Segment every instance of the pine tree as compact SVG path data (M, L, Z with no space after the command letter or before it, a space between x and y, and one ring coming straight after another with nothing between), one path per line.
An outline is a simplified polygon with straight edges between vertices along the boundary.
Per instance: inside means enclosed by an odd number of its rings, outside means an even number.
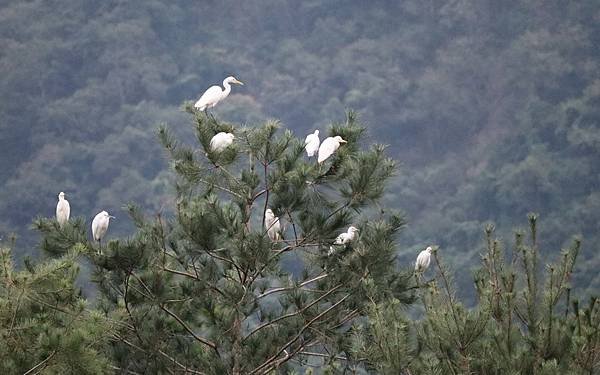
M84 247L78 246L58 258L40 262L34 265L31 261L26 261L26 270L18 271L14 269L9 247L0 249L0 339L0 372L4 374L107 374L112 372L107 347L114 325L97 311L89 310L74 283L78 273L77 261L80 252L85 251Z
M575 239L572 246L562 251L557 263L548 265L543 272L540 263L540 248L537 236L537 215L529 214L529 242L523 232L517 232L513 249L509 257L504 253L502 242L494 237L494 225L485 226L486 248L482 256L482 267L475 274L475 285L478 297L478 305L468 309L456 298L448 270L443 264L438 252L434 250L434 265L438 275L426 284L422 298L425 309L424 319L418 325L417 357L409 368L419 373L460 374L595 374L600 367L600 310L595 296L591 298L587 308L581 309L577 300L572 302L570 280L581 244L579 239Z
M101 255L90 254L98 269L95 276L103 297L101 307L109 314L123 316L124 322L111 351L116 365L124 373L262 374L291 370L306 363L327 366L333 371L354 366L359 359L352 355L352 323L367 312L371 303L394 298L401 303L411 303L412 297L407 289L411 274L397 272L395 261L395 237L404 224L401 214L384 212L378 204L395 166L378 144L364 151L360 142L364 131L353 113L349 113L345 124L333 124L328 132L349 141L322 165L304 157L304 142L272 120L258 127L237 127L188 108L193 117L197 144L189 145L176 141L165 126L159 128L159 137L168 153L176 177L174 218L161 214L148 218L135 206L127 207L138 231L131 239L109 242ZM219 132L235 133L235 143L221 152L211 151L210 140ZM269 238L265 224L266 209L271 209L282 225L282 238ZM347 230L350 224L360 229L356 240L344 245L333 245L336 235Z

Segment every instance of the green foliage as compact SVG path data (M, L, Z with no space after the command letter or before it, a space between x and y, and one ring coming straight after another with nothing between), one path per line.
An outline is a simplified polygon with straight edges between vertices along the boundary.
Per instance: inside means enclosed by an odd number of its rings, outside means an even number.
M367 311L369 318L368 322L362 326L357 326L352 345L352 354L358 359L364 358L367 369L377 373L386 374L404 374L412 360L414 343L410 342L410 324L402 312L402 307L398 300L392 299L378 304L373 302Z
M314 276L307 267L325 267L343 274L318 288L334 287L333 281L348 283L354 294L342 304L365 306L362 303L371 294L388 304L394 297L408 303L407 275L373 272L398 256L401 263L413 262L415 250L425 242L439 243L446 263L459 271L452 282L452 273L442 267L431 294L424 293L432 312L453 324L437 324L426 320L418 332L436 332L460 345L427 351L417 345L419 360L411 362L412 370L427 373L466 368L514 371L513 362L542 373L564 372L565 363L577 362L575 371L598 371L592 367L596 352L597 302L569 304L572 287L580 290L579 296L596 294L599 286L600 163L598 163L600 76L597 42L599 9L596 2L330 1L221 2L219 5L153 1L81 4L77 2L11 2L0 7L0 238L16 231L21 237L12 256L34 255L34 238L26 229L32 217L52 213L57 191L66 190L76 219L61 229L51 219L37 219L33 226L42 233L42 252L59 260L75 251L88 255L99 269L94 272L103 300L99 305L112 317L130 321L130 314L142 329L133 338L130 325L122 328L111 355L126 370L165 371L169 360L179 372L191 357L204 371L218 373L226 370L213 362L213 354L189 345L192 335L158 305L183 303L175 312L197 334L223 337L225 347L232 337L228 331L236 314L249 314L258 325L261 313L250 314L254 306L234 311L216 307L257 291L235 285L237 268L216 256L224 255L244 269L259 272L255 282L261 294L275 285L301 290L281 306L265 296L266 305L255 308L274 320L273 307L283 314L305 303L302 281ZM374 141L389 146L367 146L373 143L351 113L345 122L330 127L328 134L341 134L348 142L320 170L303 159L302 139L285 132L279 122L265 120L276 115L297 134L306 134L340 116L346 106L360 111ZM475 290L471 287L470 269L477 266L479 231L484 222L497 222L505 239L516 221L530 211L541 212L545 226L534 230L539 240L527 242L522 234L508 252L501 242L488 243ZM190 127L184 113L178 113L179 102L192 114L192 103L206 87L233 72L248 84L234 91L214 112L230 122L196 116ZM104 256L85 240L89 219L103 208L112 213L126 202L137 202L139 209L128 208L135 225L119 220L107 236L122 237L135 232L131 239L107 240ZM331 240L351 223L361 228L360 241L328 258L326 243L316 243L310 254L285 250L298 236ZM262 232L266 196L265 181L269 182L269 206L288 224L283 243L271 244ZM566 247L562 240L579 232L589 245L582 247L573 244L552 268L541 267L554 256L539 249ZM404 242L414 244L415 249L395 249L390 239L402 225L394 210L402 207L410 216L411 226L404 233ZM217 132L234 130L236 145L217 155L208 149L208 141ZM160 137L173 168L165 172L162 152L148 126L169 121L173 134L160 129ZM195 275L194 266L203 270L200 282L183 274L162 275L160 252L174 271ZM208 301L165 302L185 294L212 295ZM329 361L326 372L342 371L347 364L340 360ZM493 342L514 342L514 351L498 351ZM393 162L386 155L404 161L406 167L393 174ZM346 339L327 344L350 351ZM226 291L224 297L203 281ZM293 330L307 317L300 317L289 328ZM30 271L37 269L30 259L24 265ZM122 287L130 281L135 289L125 292ZM278 331L270 334L278 340L287 335ZM141 213L156 212L156 222ZM171 194L171 181L176 176L175 194ZM258 209L245 210L250 200ZM386 191L380 179L392 184ZM566 324L559 311L567 311Z
M537 234L537 215L529 214L530 229L528 242L522 232L517 232L514 247L510 254L505 253L501 241L494 237L494 226L490 224L485 227L485 250L481 255L481 268L476 272L474 281L478 296L478 304L469 308L456 298L449 270L442 263L439 249L434 248L432 265L435 269L435 277L424 281L419 274L415 276L415 288L419 289L423 308L422 317L411 324L397 302L393 300L373 302L368 311L367 319L355 327L352 354L363 360L367 371L389 374L471 374L595 374L600 367L600 312L596 297L592 297L582 310L578 300L571 301L571 280L576 259L580 249L580 240L576 239L571 247L562 251L556 263L546 266L544 272L538 262L540 249Z
M580 242L577 238L571 247L562 252L557 263L548 265L543 273L539 263L541 250L537 236L537 215L529 214L529 242L521 231L516 234L515 244L511 255L504 254L501 242L494 238L494 228L491 224L486 227L486 250L482 257L482 268L476 273L475 282L479 303L474 308L466 310L453 296L450 283L446 282L446 270L440 266L439 256L435 255L435 262L438 269L438 282L429 285L430 291L422 296L427 311L419 335L424 351L420 354L424 365L432 354L437 360L437 367L444 373L507 373L552 374L566 373L583 374L594 373L600 365L597 357L589 354L599 349L600 321L593 297L587 310L586 328L577 328L582 315L577 309L571 310L571 277L580 247Z
M111 331L116 327L106 317L88 308L75 285L75 279L78 273L77 259L79 250L75 249L59 258L35 265L24 271L15 270L12 262L10 249L2 248L0 252L0 319L2 327L0 337L0 371L7 374L26 373L30 374L37 373L60 374L67 373L90 374L107 374L112 372L107 351Z
M197 147L191 147L177 141L163 125L157 135L170 156L176 176L176 213L174 218L144 218L137 207L128 207L138 232L131 239L110 242L103 254L92 258L98 268L95 274L102 296L101 308L124 319L112 352L117 367L134 372L176 372L184 370L200 373L263 374L292 370L293 366L307 361L342 369L350 365L352 360L346 354L351 339L350 328L354 321L368 312L370 302L393 298L400 303L413 303L413 297L407 290L411 273L397 273L395 267L395 237L405 224L401 215L380 213L378 218L370 216L392 174L394 163L384 155L382 146L363 151L359 141L364 130L352 112L346 122L331 127L330 134L340 134L349 141L324 164L304 156L304 143L274 120L260 126L239 128L188 108L195 124ZM329 249L337 235L352 223L361 229L359 238L330 255ZM282 240L271 241L265 230L265 210L270 207L284 226ZM212 152L209 147L211 138L220 131L234 132L235 144L222 152ZM289 267L283 267L286 259L294 260Z
M46 255L61 256L72 250L74 246L78 245L83 247L88 246L86 235L85 221L81 218L71 219L61 228L56 219L38 218L34 220L32 227L41 233L43 236L40 246Z

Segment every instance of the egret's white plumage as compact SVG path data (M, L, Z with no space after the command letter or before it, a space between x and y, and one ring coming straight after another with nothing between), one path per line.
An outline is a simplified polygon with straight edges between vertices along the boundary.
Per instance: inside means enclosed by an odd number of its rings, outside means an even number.
M232 133L220 132L213 136L210 142L210 149L215 152L221 152L225 149L232 144L235 137Z
M310 134L306 137L305 142L305 149L309 158L313 156L318 152L320 144L319 134L319 130L315 130L314 134Z
M68 222L70 214L70 206L69 202L65 198L65 192L60 192L58 196L59 200L56 207L56 218L61 228Z
M269 237L272 241L281 240L281 225L280 221L278 217L274 215L273 211L270 209L265 210L265 228L267 229L267 233Z
M324 140L321 144L318 150L318 163L322 163L328 158L340 147L341 143L348 143L340 136L333 137L329 137Z
M431 245L424 250L420 252L416 260L415 265L415 271L418 272L422 272L426 270L429 266L431 259L431 255L432 249Z
M336 245L346 245L355 240L356 233L360 230L353 226L350 226L347 231L342 233L338 235L333 244ZM334 254L335 250L334 246L330 246L329 255Z
M222 100L226 98L229 94L231 90L230 83L243 85L243 83L232 76L228 76L223 82L224 90L222 90L220 86L216 85L209 87L195 104L194 107L202 111L213 107Z
M99 242L103 238L107 231L109 224L110 218L116 218L113 216L109 215L106 211L102 211L95 216L92 222L92 229L93 239Z

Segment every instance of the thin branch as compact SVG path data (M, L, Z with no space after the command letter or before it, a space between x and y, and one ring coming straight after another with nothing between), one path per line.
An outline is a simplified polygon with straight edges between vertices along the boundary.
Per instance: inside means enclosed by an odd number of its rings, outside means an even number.
M21 304L21 299L23 295L25 292L25 290L23 289L18 296L16 305L15 310L12 317L10 327L8 333L9 336L11 334L14 327L14 325L16 321L16 317Z
M160 303L159 307L178 322L183 328L199 342L212 348L216 353L218 357L219 354L216 344L209 340L199 336L178 316L165 307Z
M347 361L348 361L348 358L341 356L337 355L333 356L327 354L321 353L311 352L301 351L297 354L303 355L320 357L327 358L333 358L338 360Z
M304 331L309 327L316 321L322 318L326 314L338 306L351 296L349 293L337 302L316 316L304 325L298 333L289 341L283 346L279 349L277 353L251 372L250 375L255 374L262 370L266 367L269 366L265 371L262 372L263 374L268 372L271 368L270 364L288 347L301 337ZM289 360L290 356L284 360Z
M24 375L28 375L34 373L34 371L37 371L37 369L43 366L44 367L46 367L47 362L48 362L53 358L56 353L56 350L53 350L47 358L40 362L30 369L23 374Z
M332 327L332 329L336 329L336 328L340 327L349 321L353 319L360 314L358 309L354 309L343 318L340 321L336 326Z
M242 196L239 194L229 189L208 181L201 178L198 178L198 182L199 181L207 185L209 185L217 188L218 189L228 193L238 198L242 199Z
M143 374L130 370L123 369L119 367L111 365L110 368L114 370L121 371L119 372L126 371L127 374L136 375L141 375Z
M201 337L194 333L188 325L178 316L165 307L162 303L157 304L161 309L172 317L190 334L198 341L212 348L216 353L218 357L220 352L218 352L216 344L211 341ZM151 291L147 286L136 274L132 272L131 275L138 280L150 295L154 295Z
M261 294L256 297L257 300L267 296L271 294L283 291L292 290L298 287L300 288L317 281L327 277L329 275L327 274L323 274L303 282L297 286L285 287L273 288L275 289L268 290Z
M259 197L267 192L267 189L263 189L263 190L257 193L253 196L251 198L250 203L251 203Z
M268 165L266 161L264 161L263 164L264 168L265 188L265 194L266 194L264 206L263 211L262 224L264 228L265 225L266 215L266 211L268 207L269 196L268 177Z
M437 255L437 252L434 252L434 258L438 267L444 283L444 289L445 289L449 299L449 302L453 318L458 332L462 335L459 324L458 316L456 310L455 312L454 300L453 296L450 290L450 286L445 271L443 270Z
M206 375L206 373L199 371L191 369L187 366L180 363L172 357L167 354L161 350L159 348L158 352L165 357L181 368L184 369L185 373L189 373L202 375Z
M289 210L286 209L286 211L292 225L293 230L294 234L295 244L298 245L298 238L295 224L292 216Z
M139 341L143 344L143 340L140 335L137 326L136 322L131 311L129 307L128 294L130 277L130 273L126 277L125 281L124 302L125 307L133 326L134 330L135 333Z
M299 310L295 311L296 312L286 314L272 320L264 323L252 330L248 335L243 338L243 342L244 341L257 332L282 320L301 314L308 309L341 287L343 285L338 285L327 292Z
M114 334L114 338L139 351L145 354L147 354L147 351L140 347L132 343L123 337L117 334Z
M163 271L164 270L171 273L183 276L193 279L197 281L203 281L203 280L196 276L196 275L182 271L177 270L168 268L167 267L163 267ZM213 285L207 282L204 283L208 286L208 287L224 297L226 297L226 296L223 291L220 290L220 289Z

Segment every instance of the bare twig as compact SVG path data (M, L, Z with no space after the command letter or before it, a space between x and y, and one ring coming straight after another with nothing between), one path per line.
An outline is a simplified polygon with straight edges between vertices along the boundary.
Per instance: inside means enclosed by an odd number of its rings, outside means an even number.
M217 345L213 342L209 340L199 336L178 316L174 313L165 307L164 305L160 304L159 307L165 312L173 318L191 335L199 342L212 348L216 353L218 357L219 353L217 348Z
M267 296L271 294L283 291L291 290L296 288L296 286L290 286L292 287L280 287L268 290L261 294L256 297L256 299L259 299ZM317 281L327 277L329 275L327 274L323 274L310 279L303 282L298 285L297 287L301 288L309 284Z
M267 373L272 367L271 363L288 347L301 337L304 331L309 327L316 321L323 317L327 313L334 309L350 297L350 294L347 294L337 302L316 316L304 325L296 335L279 349L275 355L271 357L266 361L251 372L250 375L255 374L262 370L263 370L261 373ZM288 360L292 356L288 356L285 360L278 363L278 365Z
M266 322L252 330L243 340L244 341L257 332L282 320L301 314L308 309L313 306L338 289L343 285L338 285L327 292L299 310L295 311L296 312L286 314L272 320L268 322Z
M53 358L56 353L56 350L53 350L47 358L46 358L24 373L23 375L27 375L32 374L40 368L44 368L46 367L48 362Z

